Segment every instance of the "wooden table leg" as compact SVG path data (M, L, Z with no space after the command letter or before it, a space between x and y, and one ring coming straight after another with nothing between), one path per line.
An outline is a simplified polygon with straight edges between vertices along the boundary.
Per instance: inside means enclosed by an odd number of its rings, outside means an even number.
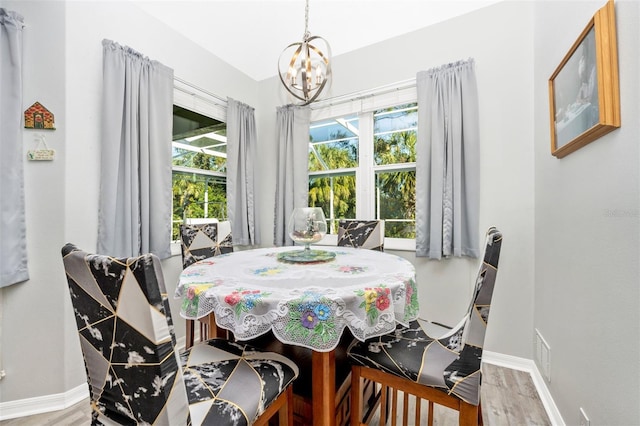
M335 351L325 352L312 351L312 394L313 426L335 426L336 413L335 412L336 397L335 390Z
M227 330L223 328L218 326L215 320L215 313L211 312L207 317L203 319L205 322L207 330L207 339L215 338L219 338L230 339L230 334Z
M194 342L194 325L195 321L193 320L187 319L185 320L186 324L185 349L188 349L193 346Z

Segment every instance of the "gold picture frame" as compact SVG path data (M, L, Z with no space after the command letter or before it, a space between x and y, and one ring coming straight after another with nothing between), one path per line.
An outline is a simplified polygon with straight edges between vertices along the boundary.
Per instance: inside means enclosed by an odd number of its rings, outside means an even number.
M558 158L562 158L620 126L620 106L618 64L614 1L609 0L607 4L597 11L549 79L551 147L551 153Z

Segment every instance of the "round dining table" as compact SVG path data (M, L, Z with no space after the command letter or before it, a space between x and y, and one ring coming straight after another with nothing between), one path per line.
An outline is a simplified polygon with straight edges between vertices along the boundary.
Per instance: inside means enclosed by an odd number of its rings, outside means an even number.
M399 256L383 252L347 247L312 247L312 252L300 257L302 247L288 246L237 251L201 260L184 269L180 276L175 295L181 299L181 316L187 319L199 319L214 313L217 326L231 331L237 340L249 340L271 331L275 337L285 344L297 345L312 349L313 414L314 425L335 425L335 350L345 329L349 328L355 338L362 340L393 332L398 324L407 325L418 316L419 309L414 267L409 261Z

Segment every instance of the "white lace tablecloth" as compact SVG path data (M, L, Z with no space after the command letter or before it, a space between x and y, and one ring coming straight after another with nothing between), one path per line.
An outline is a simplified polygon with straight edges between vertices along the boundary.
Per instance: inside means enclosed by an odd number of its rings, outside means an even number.
M202 260L188 267L181 273L175 296L182 299L181 314L186 319L198 319L214 311L217 325L232 331L237 339L244 340L254 338L271 330L280 341L305 347L321 352L327 352L336 348L345 327L349 327L354 336L361 340L392 332L398 323L406 325L417 317L419 310L415 280L415 269L409 261L398 256L378 251L340 247L321 247L315 248L337 253L335 259L323 263L301 264L286 263L276 259L279 252L302 249L302 247L280 247L239 251Z

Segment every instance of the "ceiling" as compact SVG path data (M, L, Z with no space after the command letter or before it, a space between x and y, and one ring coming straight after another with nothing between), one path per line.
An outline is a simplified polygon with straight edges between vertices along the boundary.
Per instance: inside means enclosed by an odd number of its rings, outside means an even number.
M304 32L305 0L196 0L131 0L145 11L257 81L277 75L278 58L283 49L291 43L301 41ZM441 22L504 0L309 0L309 33L326 38L330 45L333 57L390 38Z

